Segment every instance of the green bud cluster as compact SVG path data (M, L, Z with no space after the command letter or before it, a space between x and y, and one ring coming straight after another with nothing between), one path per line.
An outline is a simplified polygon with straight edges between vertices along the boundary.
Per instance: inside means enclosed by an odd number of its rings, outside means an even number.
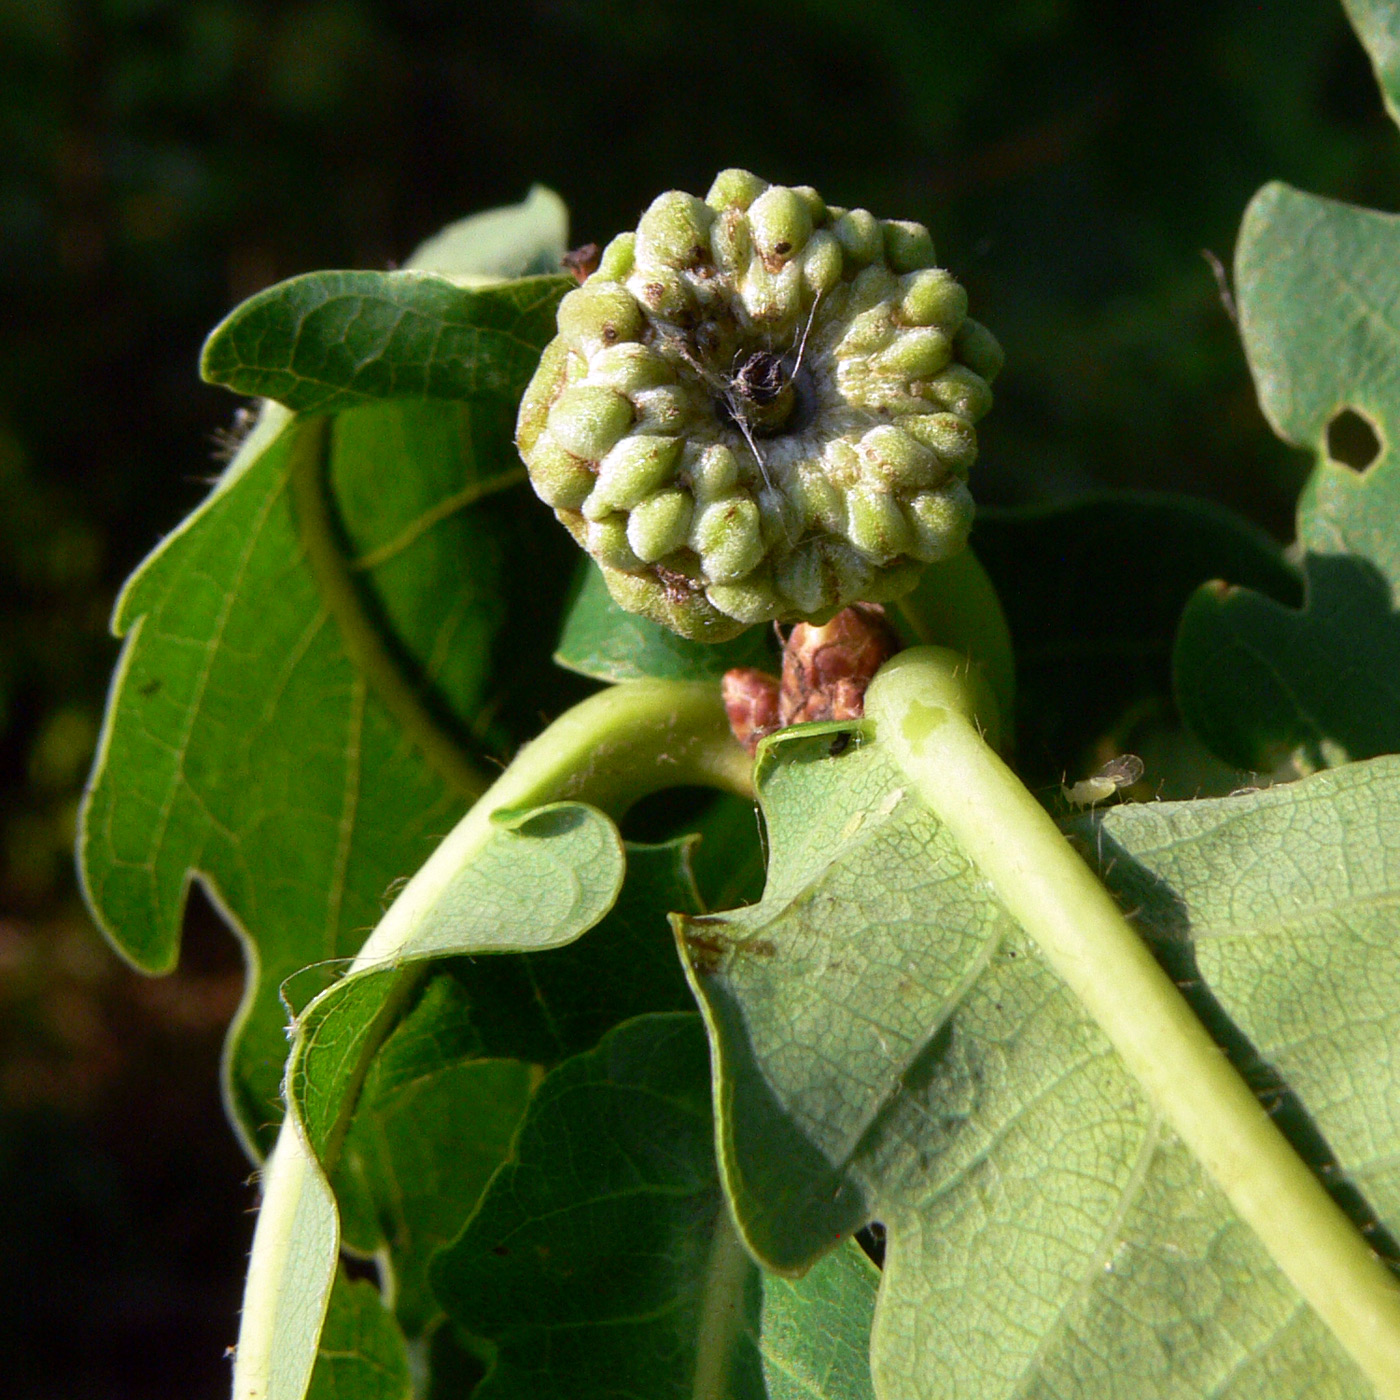
M695 639L720 641L760 621L823 620L854 601L887 601L912 588L924 566L962 548L974 513L965 478L977 452L974 425L992 404L989 386L1003 359L993 335L967 316L967 294L936 262L926 228L827 205L812 188L774 186L743 170L722 171L704 201L676 190L657 197L635 230L612 240L592 277L560 303L557 338L547 347L521 406L516 438L535 490L600 566L616 601Z

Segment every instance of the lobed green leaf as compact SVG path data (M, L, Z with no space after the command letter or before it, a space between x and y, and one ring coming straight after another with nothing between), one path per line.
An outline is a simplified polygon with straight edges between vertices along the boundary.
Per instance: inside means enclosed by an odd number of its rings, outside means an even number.
M511 330L506 358L476 363L495 394L469 403L387 402L324 419L295 418L271 405L208 500L138 569L120 598L113 626L126 640L83 813L80 862L86 891L99 924L132 962L157 973L173 966L188 883L198 878L244 938L251 981L226 1060L230 1109L251 1152L267 1150L280 1110L278 1089L285 1052L280 985L309 966L325 970L297 979L303 1004L376 923L392 884L410 875L487 781L471 750L509 751L536 725L536 694L547 667L548 626L573 563L545 514L508 509L500 494L524 480L511 440L514 408L532 364L518 350L547 334L521 311L518 286L464 292ZM412 462L412 470L385 472L391 461Z
M1394 616L1400 597L1400 462L1393 450L1400 428L1400 331L1391 314L1400 294L1400 217L1338 203L1275 183L1261 188L1246 211L1236 251L1236 286L1242 336L1264 413L1280 438L1315 453L1318 461L1298 506L1298 545L1307 588L1301 609L1284 607L1245 588L1216 584L1197 592L1183 618L1175 656L1178 695L1187 719L1218 754L1241 767L1267 769L1292 752L1305 770L1400 750L1400 632ZM1397 24L1393 6L1350 0L1347 9L1371 55L1393 116L1396 112ZM1246 582L1226 572L1230 585Z
M1365 1396L1366 1383L1181 1146L1165 1131L1095 1025L994 901L980 878L873 743L829 725L770 739L760 754L759 782L772 853L763 902L733 914L676 920L712 1038L721 1165L743 1237L769 1267L798 1272L870 1218L884 1222L889 1237L872 1354L877 1394L892 1397L1126 1396ZM1215 801L1121 808L1079 829L1146 932L1214 1010L1207 1022L1271 1101L1292 1104L1295 1143L1381 1245L1400 1221L1400 1109L1392 1048L1400 1042L1400 947L1393 935L1400 871L1384 833L1400 826L1400 762L1382 760L1287 787Z
M713 1156L707 1057L698 1018L688 1015L642 1017L612 1030L594 1051L565 1062L543 1082L526 1115L512 1159L498 1174L461 1238L439 1257L432 1270L433 1285L456 1326L488 1343L493 1361L477 1392L483 1400L630 1395L652 1396L850 1400L871 1395L866 1346L877 1274L851 1243L798 1283L763 1277L734 1237Z
M555 309L571 282L557 275L518 280L486 289L467 289L434 272L406 269L394 272L350 271L313 272L277 284L240 305L209 335L200 360L203 378L244 395L271 398L300 413L332 413L387 399L438 399L456 402L517 397L537 364L540 347L553 334Z

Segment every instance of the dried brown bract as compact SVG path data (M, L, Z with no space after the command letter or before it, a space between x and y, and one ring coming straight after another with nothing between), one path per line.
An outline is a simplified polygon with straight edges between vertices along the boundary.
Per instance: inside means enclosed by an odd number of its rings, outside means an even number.
M898 637L879 605L862 603L844 609L824 625L797 624L784 642L781 681L755 668L735 668L723 676L722 695L733 734L753 754L764 735L794 724L817 721L857 719L863 717L865 691L880 666L901 648Z

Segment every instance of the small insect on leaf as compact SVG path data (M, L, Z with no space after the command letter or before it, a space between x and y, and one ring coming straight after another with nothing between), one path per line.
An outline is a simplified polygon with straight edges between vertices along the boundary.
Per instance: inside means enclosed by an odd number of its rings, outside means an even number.
M1093 806L1108 799L1120 790L1131 786L1142 777L1144 770L1143 760L1135 754L1123 754L1109 761L1093 775L1070 786L1061 786L1063 800L1076 807Z

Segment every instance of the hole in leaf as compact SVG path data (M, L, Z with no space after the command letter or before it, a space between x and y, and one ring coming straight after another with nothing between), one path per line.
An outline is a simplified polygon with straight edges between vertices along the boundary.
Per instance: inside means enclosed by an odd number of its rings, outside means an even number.
M1329 421L1326 431L1326 448L1329 459L1359 472L1364 471L1372 465L1382 453L1382 443L1373 424L1355 409L1348 407L1340 410Z
M869 1224L856 1233L855 1238L858 1245L878 1268L883 1268L886 1249L886 1228L881 1222L876 1221Z

